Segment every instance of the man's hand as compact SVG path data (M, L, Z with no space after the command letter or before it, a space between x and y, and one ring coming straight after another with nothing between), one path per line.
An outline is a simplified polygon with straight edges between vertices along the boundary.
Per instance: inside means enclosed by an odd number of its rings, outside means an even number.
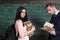
M56 35L56 32L54 31L49 30L48 32L53 35Z

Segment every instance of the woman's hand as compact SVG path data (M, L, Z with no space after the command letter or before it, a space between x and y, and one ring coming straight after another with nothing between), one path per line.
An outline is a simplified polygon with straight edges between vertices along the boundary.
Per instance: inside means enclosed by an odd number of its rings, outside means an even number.
M32 31L35 31L35 26L32 26Z
M34 32L31 32L29 35L29 37L32 37L34 34Z
M32 26L32 30L31 28L32 32L28 35L31 37L34 35L35 27L36 26Z

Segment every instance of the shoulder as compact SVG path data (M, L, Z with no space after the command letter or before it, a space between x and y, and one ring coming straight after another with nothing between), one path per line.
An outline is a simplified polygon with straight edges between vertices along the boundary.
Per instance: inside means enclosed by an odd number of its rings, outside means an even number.
M16 20L16 23L22 23L22 20L18 19L20 20Z
M60 15L60 11L59 10L58 15Z
M56 17L59 18L60 18L60 10Z

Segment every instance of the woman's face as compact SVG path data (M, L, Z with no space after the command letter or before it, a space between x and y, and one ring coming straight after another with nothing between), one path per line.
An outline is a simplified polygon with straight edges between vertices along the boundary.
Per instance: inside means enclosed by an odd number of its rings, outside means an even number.
M21 17L24 18L26 15L26 10L24 8L21 13Z

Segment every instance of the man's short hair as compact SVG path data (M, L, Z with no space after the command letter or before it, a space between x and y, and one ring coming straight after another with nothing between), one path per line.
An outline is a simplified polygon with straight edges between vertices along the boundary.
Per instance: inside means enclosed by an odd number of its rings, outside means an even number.
M46 6L46 8L49 6L54 7L52 6L56 6L52 3L48 3Z

